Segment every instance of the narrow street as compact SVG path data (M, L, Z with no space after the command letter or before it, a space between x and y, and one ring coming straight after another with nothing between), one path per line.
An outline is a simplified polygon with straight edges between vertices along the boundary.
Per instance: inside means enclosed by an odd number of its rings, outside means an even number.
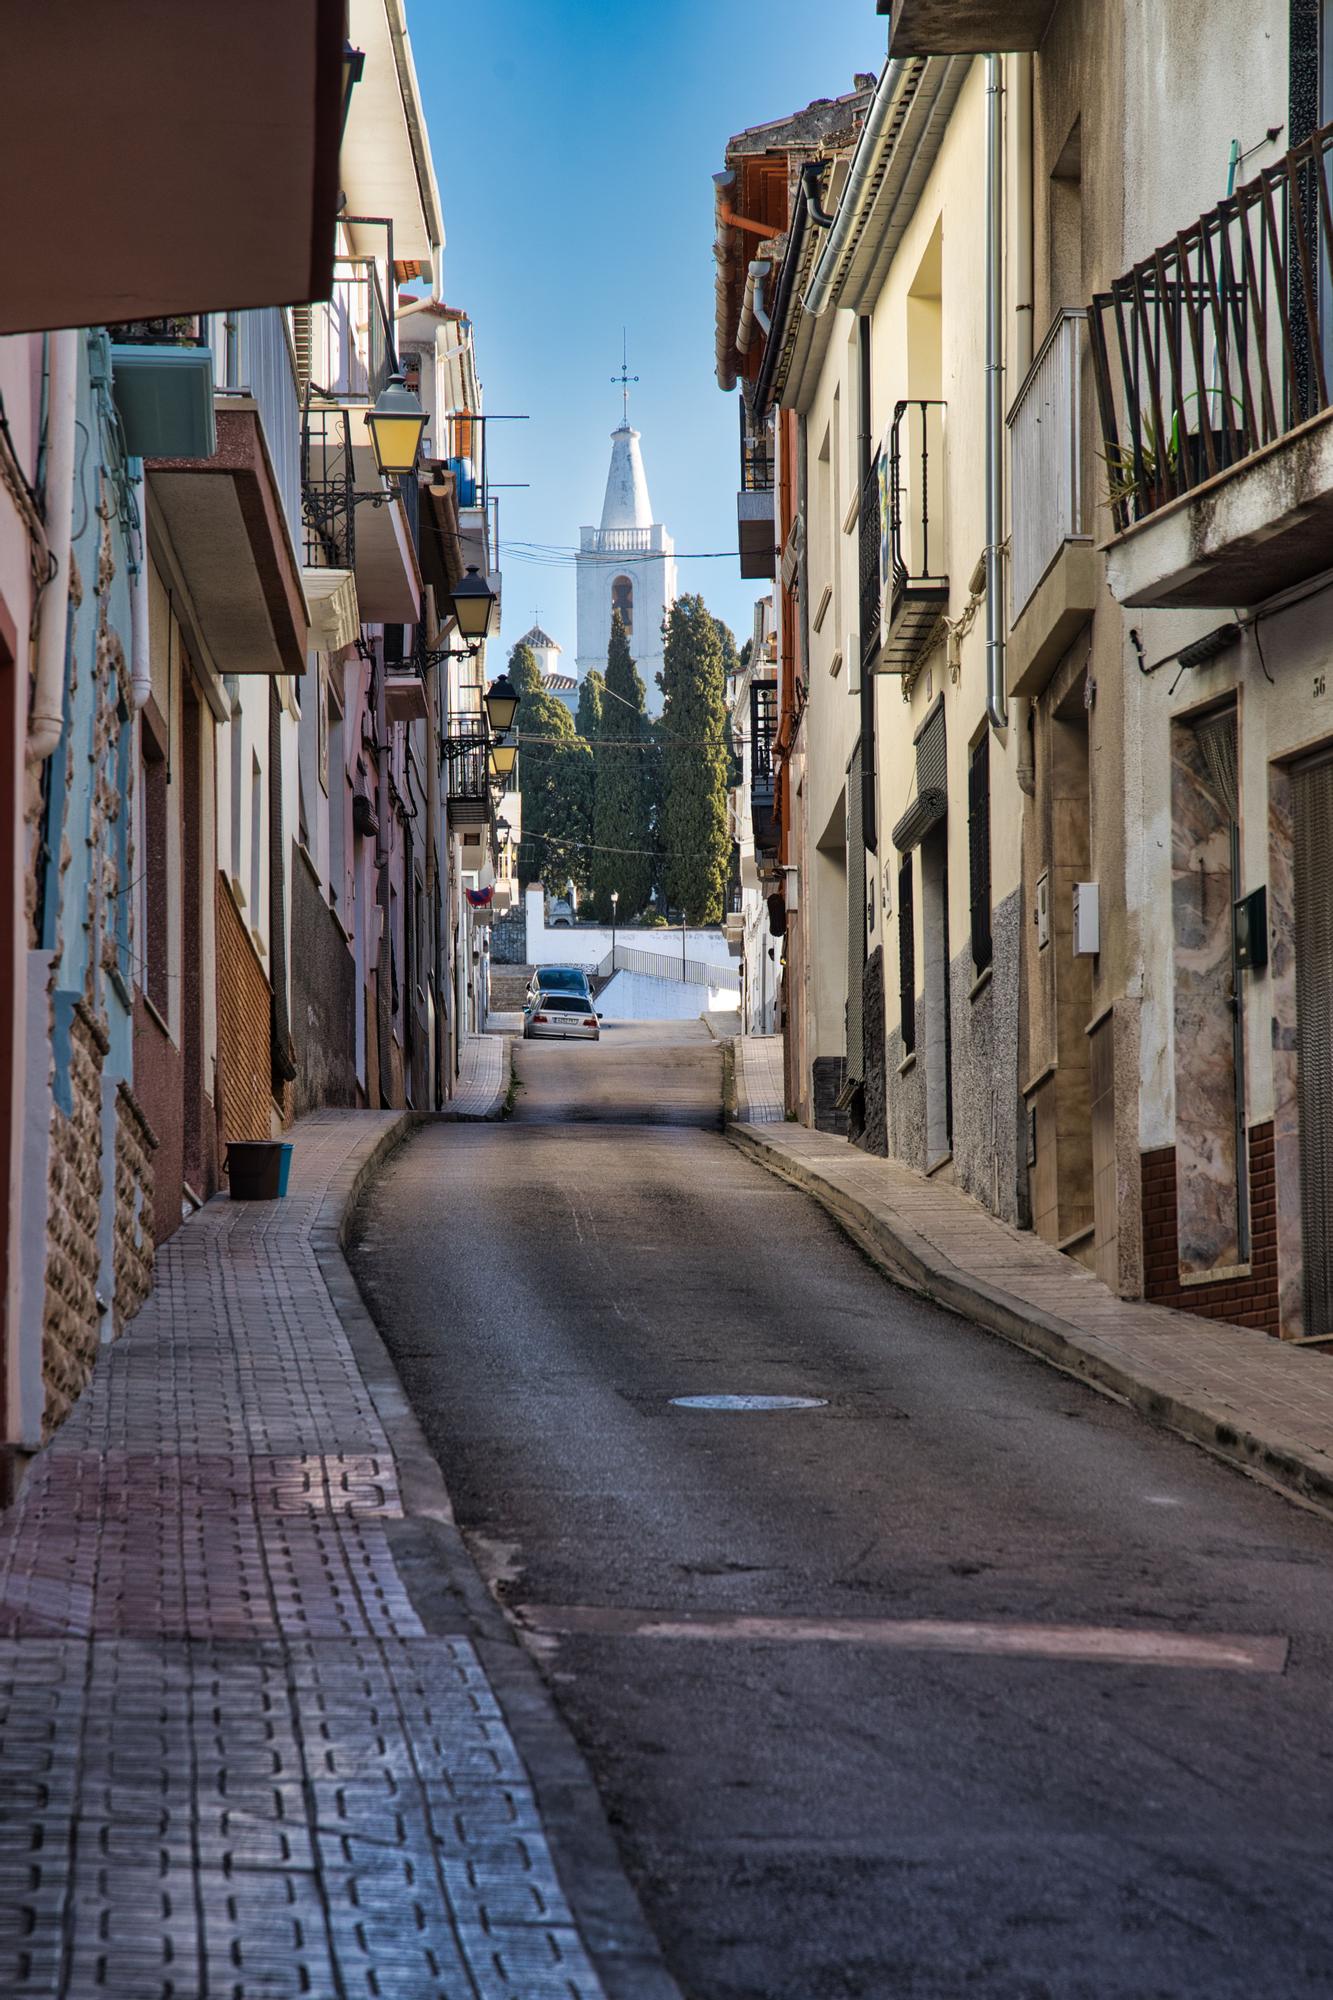
M1089 2000L1316 1994L1333 1991L1332 1793L1333 1529L1041 1364L887 1283L812 1202L744 1158L720 1136L722 1053L700 1024L608 1028L601 1046L516 1044L517 1108L504 1124L426 1127L391 1159L362 1209L352 1265L447 1482L460 1526L495 1593L522 1626L594 1774L626 1864L673 1971L690 2000L822 2000L844 1995ZM815 1399L813 1407L740 1411L679 1406L673 1398L753 1393Z

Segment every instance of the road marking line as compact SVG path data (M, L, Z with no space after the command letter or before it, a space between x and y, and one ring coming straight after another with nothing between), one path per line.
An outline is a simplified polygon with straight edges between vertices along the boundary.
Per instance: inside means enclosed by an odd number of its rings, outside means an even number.
M550 1635L590 1634L645 1639L783 1644L845 1644L911 1651L936 1651L1140 1666L1269 1673L1284 1672L1290 1642L1282 1635L1201 1633L1133 1628L970 1621L741 1616L722 1613L666 1614L612 1607L524 1605L515 1614L528 1629Z

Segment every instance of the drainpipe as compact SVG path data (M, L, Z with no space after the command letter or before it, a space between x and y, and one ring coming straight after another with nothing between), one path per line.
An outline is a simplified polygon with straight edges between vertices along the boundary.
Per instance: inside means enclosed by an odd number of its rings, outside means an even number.
M890 58L880 76L853 159L850 173L824 246L804 298L806 311L818 318L829 308L833 292L833 280L843 253L860 218L860 208L873 174L879 169L889 129L890 114L906 63Z
M1002 60L997 53L986 55L986 239L985 262L986 312L986 532L987 714L993 730L1004 731L1008 722L1005 690L1003 470L1003 173Z
M43 500L44 521L51 562L51 578L43 593L37 638L35 679L30 710L26 754L28 763L42 763L59 744L64 722L63 709L73 511L78 369L80 332L68 328L49 335L49 368L47 461Z
M138 565L131 572L131 696L133 708L137 711L144 707L151 692L151 673L149 639L149 563L146 522L146 483L140 470L139 480L140 494L140 548Z
M442 1057L446 1015L446 992L442 948L443 941L439 889L439 847L441 828L439 721L439 662L433 658L426 671L426 688L428 711L426 758L427 792L426 866L426 894L429 911L435 998L435 1031L432 1058L435 1079L434 1108L441 1109L444 1101L444 1064ZM440 644L433 587L426 586L423 604L423 627L429 648Z

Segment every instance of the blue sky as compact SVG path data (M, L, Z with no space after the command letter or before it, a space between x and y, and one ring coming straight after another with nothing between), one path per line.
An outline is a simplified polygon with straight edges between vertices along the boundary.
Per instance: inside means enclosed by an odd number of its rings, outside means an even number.
M488 410L530 413L530 422L494 426L490 472L495 480L530 481L530 490L501 493L501 538L574 547L580 523L597 521L621 392L612 386L626 326L631 370L642 378L631 395L654 507L682 552L736 549L737 412L713 380L712 178L731 133L851 89L854 71L881 68L887 25L870 0L761 0L758 7L720 5L711 0L490 0L469 11L435 0L408 0L409 23L447 223L444 296L471 313ZM502 550L505 645L522 635L536 615L572 658L575 649L573 565L536 566ZM735 558L680 563L681 590L695 590L744 637L759 586L740 580Z

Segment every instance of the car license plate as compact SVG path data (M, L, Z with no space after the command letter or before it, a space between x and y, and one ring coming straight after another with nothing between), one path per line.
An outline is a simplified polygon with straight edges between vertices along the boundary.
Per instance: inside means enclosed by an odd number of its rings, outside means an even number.
M569 1014L555 1014L550 1017L554 1024L566 1027L580 1027L585 1025L585 1016Z

